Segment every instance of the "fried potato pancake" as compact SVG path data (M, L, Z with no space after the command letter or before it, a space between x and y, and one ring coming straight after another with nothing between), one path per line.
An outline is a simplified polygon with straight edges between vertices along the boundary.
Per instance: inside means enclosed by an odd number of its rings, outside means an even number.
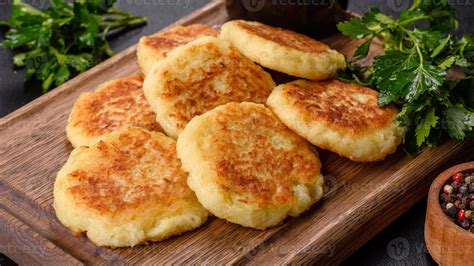
M227 40L234 46L244 55L253 61L265 67L294 76L304 78L315 80L321 80L333 77L336 75L338 69L343 69L346 65L344 56L338 52L329 48L327 45L301 34L296 33L285 29L272 27L258 22L252 22L240 20L234 20L224 24L221 29L220 38Z
M122 128L131 127L141 127L153 131L163 131L155 118L156 116L147 102L144 96L142 88L143 78L137 75L112 80L98 87L97 91L82 93L73 106L66 129L67 137L74 147L93 145L103 135Z
M150 241L158 241L199 227L208 218L208 212L204 209L186 183L187 175L181 168L181 164L176 155L176 142L159 132L153 132L138 128L125 128L103 136L96 144L89 147L84 146L74 149L66 163L57 175L54 187L54 206L58 219L75 233L86 232L91 241L100 246L120 247L133 246Z
M156 34L142 37L138 42L137 51L137 62L143 74L146 74L151 68L152 64L165 58L170 51L177 47L204 36L217 36L219 32L203 24L193 24L195 25L183 26L177 26L165 31L160 32Z
M393 105L381 108L377 104L378 92L363 86L352 83L348 83L336 80L318 81L311 81L300 80L277 86L268 99L267 104L280 119L290 128L313 144L321 148L329 150L357 162L370 162L382 160L389 154L393 153L401 142L404 130L398 126L396 119L398 111Z
M170 53L167 58L155 64L145 79L144 88L146 98L157 115L157 120L167 135L176 138L193 117L204 113L220 105L230 102L242 102L247 101L251 102L264 103L275 85L270 75L261 68L243 56L227 42L213 37L204 37L177 48Z
M181 134L177 143L177 152L184 169L189 172L188 185L196 194L202 205L217 217L248 227L263 229L280 224L288 216L298 216L323 196L323 178L320 172L321 165L316 152L305 140L287 128L268 108L260 104L244 102L245 103L228 103L192 119Z

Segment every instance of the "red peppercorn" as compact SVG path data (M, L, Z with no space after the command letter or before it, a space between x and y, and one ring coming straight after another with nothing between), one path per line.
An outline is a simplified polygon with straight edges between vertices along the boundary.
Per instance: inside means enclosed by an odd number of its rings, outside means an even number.
M452 177L453 181L460 182L462 182L464 178L464 174L462 173L457 173Z
M462 221L465 219L465 212L462 208L461 210L459 210L458 214L458 218L461 222Z

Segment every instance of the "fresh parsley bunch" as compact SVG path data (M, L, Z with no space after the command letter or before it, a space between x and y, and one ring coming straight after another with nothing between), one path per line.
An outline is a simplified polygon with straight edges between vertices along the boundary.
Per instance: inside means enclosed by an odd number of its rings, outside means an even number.
M67 3L63 0L51 0L51 7L41 11L18 0L14 0L11 15L8 21L1 21L0 25L9 26L10 30L6 33L5 40L0 47L12 49L20 48L21 52L16 54L13 59L15 66L26 67L27 79L34 78L42 82L42 88L45 93L53 84L57 86L65 82L72 74L83 72L105 58L114 55L105 37L110 30L124 27L140 25L146 23L146 18L133 16L111 7L116 0L76 0L72 3Z
M338 24L338 28L343 34L356 39L364 39L363 43L356 49L347 70L340 74L340 78L369 86L379 91L379 106L395 103L401 107L399 121L407 130L403 143L406 151L413 155L425 146L435 146L448 136L459 141L473 136L474 118L474 67L474 39L468 35L458 38L452 34L458 25L453 8L444 0L433 1L416 0L408 10L403 11L397 19L386 15L376 8L371 8L361 19L355 18ZM375 39L383 41L384 53L375 57L373 62L364 65L363 59L367 57L371 43Z

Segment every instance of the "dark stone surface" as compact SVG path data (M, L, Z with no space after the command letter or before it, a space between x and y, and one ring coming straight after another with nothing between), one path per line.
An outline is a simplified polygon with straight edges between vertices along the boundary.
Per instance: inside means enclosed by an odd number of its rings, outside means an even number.
M344 262L342 266L360 265L436 265L435 261L431 257L426 249L424 238L424 225L426 210L426 198L425 198L404 214L379 234L367 243Z
M426 208L426 199L424 199L403 215L344 262L343 265L434 265L434 262L426 250L423 237L424 219ZM118 52L137 42L140 36L155 32L183 16L204 5L209 0L118 0L118 7L134 14L148 17L149 22L147 26L126 31L111 40L111 47ZM23 82L23 71L14 69L11 62L12 52L6 49L0 49L0 113L0 117L4 116L39 96L41 92L37 84ZM376 6L386 13L395 15L401 10L408 6L408 1L398 0L386 0L382 1L370 0L351 0L349 4L349 9L359 13L366 11L370 6ZM460 24L459 33L473 33L474 0L449 0L456 8ZM10 7L12 0L0 0L0 20L7 19L10 12ZM44 0L29 0L34 6L45 7L48 1ZM0 265L10 265L12 261L0 254ZM3 34L6 29L0 28L0 41L3 40Z

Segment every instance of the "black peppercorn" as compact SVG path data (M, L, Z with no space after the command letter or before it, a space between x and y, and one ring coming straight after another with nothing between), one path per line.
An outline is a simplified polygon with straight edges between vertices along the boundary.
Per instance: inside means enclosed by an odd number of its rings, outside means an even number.
M442 193L440 195L440 202L442 202L446 203L446 194Z
M469 220L465 219L466 220L463 220L461 224L463 228L468 229L470 228L470 224Z

